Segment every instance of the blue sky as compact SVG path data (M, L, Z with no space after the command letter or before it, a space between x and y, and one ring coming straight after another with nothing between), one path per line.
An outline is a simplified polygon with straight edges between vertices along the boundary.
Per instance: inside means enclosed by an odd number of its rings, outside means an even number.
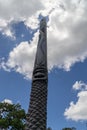
M15 0L5 0L5 2L0 0L0 102L4 101L16 103L20 103L27 113L29 102L31 87L31 78L36 50L37 45L38 41L39 30L39 24L41 17L47 17L47 34L48 56L48 67L49 73L48 78L49 76L48 85L48 105L47 126L52 128L54 130L60 130L64 127L75 127L79 130L86 130L87 112L87 100L86 102L87 96L87 68L86 70L87 62L87 20L87 12L86 14L87 6L87 0L60 0L62 1L54 0L44 0L44 2L41 0L34 1L26 0L19 1Z

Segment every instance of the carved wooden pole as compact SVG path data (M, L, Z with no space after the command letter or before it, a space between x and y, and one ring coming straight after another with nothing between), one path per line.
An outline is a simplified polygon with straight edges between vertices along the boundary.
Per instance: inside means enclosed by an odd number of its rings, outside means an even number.
M46 19L42 19L40 23L40 31L38 44L37 49L35 61L32 80L32 85L30 99L30 103L28 112L27 117L27 121L26 130L46 130L47 114L47 89L48 79L47 62L47 36L46 27L47 29L46 24Z

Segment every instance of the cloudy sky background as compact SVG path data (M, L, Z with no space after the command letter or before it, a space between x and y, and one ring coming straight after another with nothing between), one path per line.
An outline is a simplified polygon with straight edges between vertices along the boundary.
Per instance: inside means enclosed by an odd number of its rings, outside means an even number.
M35 0L30 1L30 0L0 0L0 73L0 80L1 84L0 89L0 101L7 101L12 100L11 102L15 103L20 102L23 108L27 111L29 99L29 95L31 86L31 78L33 67L36 49L38 41L39 29L39 22L42 17L47 17L47 35L48 57L49 80L48 111L48 126L51 126L55 130L60 129L64 127L75 126L80 130L82 130L85 125L87 118L87 77L86 79L87 72L86 68L87 64L87 9L87 0L43 0L45 1L39 0L35 1Z

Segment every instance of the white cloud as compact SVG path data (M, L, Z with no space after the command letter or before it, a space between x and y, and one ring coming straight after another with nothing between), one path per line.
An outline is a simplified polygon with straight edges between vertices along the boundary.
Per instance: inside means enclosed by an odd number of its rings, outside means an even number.
M76 90L87 90L87 84L83 83L85 82L80 81L76 81L74 85L73 84L73 89Z
M87 97L87 91L81 91L83 92L79 92L78 95L78 101L75 103L71 102L69 108L66 109L64 113L64 117L65 115L67 119L71 119L75 121L82 120L87 120L87 99L86 101Z
M35 36L33 39L33 44L32 41L29 43L26 41L27 42L22 42L17 46L9 53L9 57L7 62L5 63L6 62L1 62L4 64L0 64L3 66L1 66L5 71L7 67L7 70L13 70L19 73L24 75L26 79L27 77L28 79L31 78L33 66L34 66L34 60L36 49L37 44L38 40L38 38L37 40L38 36ZM34 35L38 35L38 32L34 34Z
M38 27L38 19L39 11L42 9L44 9L44 4L43 6L40 0L35 1L35 0L30 1L32 0L25 0L27 1L23 0L22 1L20 0L4 0L6 1L0 0L0 31L1 31L8 36L12 36L10 35L14 36L11 34L11 30L9 30L9 27L11 27L11 23L14 22L24 21L26 25L34 29L35 27L36 29L36 24ZM35 18L37 19L33 20L34 24L31 23L32 21L33 16L34 18L37 17ZM9 32L5 31L7 30L8 27Z
M30 17L25 21L25 25L31 28L32 29L37 29L38 25L39 25L39 21L37 16L32 16Z
M61 0L61 2L57 0L48 0L40 1L42 0L32 1L26 0L26 2L23 0L22 2L19 0L20 1L15 0L11 1L11 0L5 2L7 2L6 6L2 0L0 0L1 4L0 3L1 10L0 14L2 21L3 19L2 26L3 27L7 28L6 27L8 24L5 24L5 21L8 21L9 24L13 20L17 21L21 21L21 20L25 22L25 25L33 29L37 28L38 26L38 18L39 14L42 14L49 17L47 33L48 39L47 37L48 49L48 68L51 69L55 66L61 68L62 68L67 71L69 71L73 65L77 62L83 62L87 57L87 43L86 45L87 37L87 28L86 30L87 22L87 1L85 0L80 0L82 1L76 0ZM20 64L18 63L12 66L9 62L13 59L12 58L11 54L14 53L17 48L18 50L20 46L24 47L24 44L21 44L13 50L9 55L8 64L6 65L14 69L15 67L17 72L22 72L25 76L25 72L24 65L20 67L19 68ZM34 57L32 52L30 53L26 53L26 56L27 57ZM33 46L35 46L35 44L33 44L34 41L32 40L32 46L29 45L29 51L32 50ZM32 68L30 68L29 71L26 68L26 73L30 72L31 69L32 71ZM27 60L24 60L26 65L28 62L28 58L25 59ZM37 39L37 36L39 35L34 35L33 39ZM22 51L21 53L22 50L20 50L20 54L23 56L24 55ZM7 31L10 36L12 34L8 31ZM32 58L31 62L33 63L33 58ZM17 55L14 55L14 57L17 57ZM11 8L8 7L12 6L11 7ZM7 11L7 15L6 13Z
M77 96L78 98L77 102L75 103L72 101L70 104L69 108L66 108L64 114L64 115L67 119L71 119L75 121L83 120L87 120L87 84L83 83L85 82L80 81L78 82L77 80L73 86L73 88L77 90L81 90L78 94Z
M87 43L86 45L87 37L86 38L87 32L86 28L87 24L87 18L86 9L87 9L86 5L86 1L81 1L80 3L76 0L75 3L73 1L63 0L61 6L52 11L50 15L49 14L49 18L48 27L49 25L48 32L48 56L49 64L50 68L54 67L54 65L58 67L63 68L67 71L69 71L72 65L73 65L77 62L83 62L87 57Z
M6 27L7 26L7 22L6 24L5 20L1 19L3 20L0 19L0 29L2 27Z
M12 100L6 99L5 99L1 102L4 103L13 104Z
M53 9L56 6L57 2L58 1L54 2L51 0L43 0L45 1L37 0L38 1L32 0L33 1L29 0L24 1L26 0L24 0L20 1L22 0L17 1L19 0L11 0L7 1L9 0L2 1L4 0L0 0L0 31L2 31L8 36L10 36L6 34L8 34L9 33L5 33L6 32L5 30L7 27L9 31L9 27L10 27L12 22L15 22L24 21L25 25L31 28L32 29L36 29L38 26L39 22L38 17L39 19L39 15L47 16ZM11 36L11 33L10 35Z
M11 27L11 25L9 25L9 22L2 19L0 19L0 32L2 32L2 34L8 36L6 37L10 37L14 39L15 39L15 37L13 31Z
M5 62L3 62L5 61L1 59L0 68L3 68L5 71L10 72L10 68L7 67Z
M18 0L4 0L6 1L0 0L0 15L1 19L9 20L13 20L18 21L19 20L23 20L28 17L32 16L34 14L42 8L43 9L44 8L41 2L39 1L41 0L33 1L35 0L29 1L31 0L26 0L26 1L24 0L20 1L22 0L16 1Z

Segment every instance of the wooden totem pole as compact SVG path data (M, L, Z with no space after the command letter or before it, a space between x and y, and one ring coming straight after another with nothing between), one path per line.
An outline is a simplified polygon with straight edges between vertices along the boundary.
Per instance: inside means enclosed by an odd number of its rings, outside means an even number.
M28 112L27 117L27 122L25 130L46 130L47 114L47 94L48 78L47 61L47 31L46 20L47 19L43 18L40 23L40 31L38 43L36 55L34 67L32 79L32 85L30 99L30 103Z

